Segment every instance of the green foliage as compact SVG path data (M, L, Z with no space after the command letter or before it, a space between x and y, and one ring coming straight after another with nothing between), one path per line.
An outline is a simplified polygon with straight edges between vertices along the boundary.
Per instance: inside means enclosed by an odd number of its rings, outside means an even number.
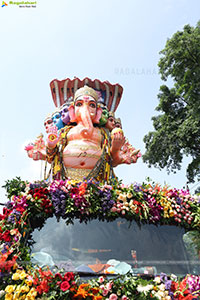
M166 85L162 85L158 95L159 103L156 109L160 114L152 118L155 131L149 132L144 138L146 149L143 159L150 166L154 166L161 169L166 167L169 172L174 172L181 169L182 161L184 155L189 156L191 160L187 167L186 174L188 182L194 182L195 179L199 179L200 169L200 20L195 28L187 24L182 31L178 31L167 42L164 49L160 53L162 56L158 64L161 77L165 82L168 78L173 81L173 87L170 88Z
M5 181L6 183L6 184L2 186L2 187L6 189L6 195L9 199L14 195L19 195L19 193L24 192L26 187L26 182L21 180L21 178L19 177L18 177L14 178L15 179Z

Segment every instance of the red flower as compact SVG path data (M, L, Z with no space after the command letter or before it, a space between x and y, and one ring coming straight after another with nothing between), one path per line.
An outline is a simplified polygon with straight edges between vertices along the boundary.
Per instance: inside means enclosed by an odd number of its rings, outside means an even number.
M17 211L22 213L26 210L25 209L21 207L17 207L16 210Z
M64 291L68 290L70 287L70 285L68 281L63 281L60 286L61 290Z
M55 276L56 279L57 277L62 280L63 280L63 278L61 274L60 273L56 273Z
M71 272L67 272L64 276L64 280L67 281L74 280L74 274Z
M49 289L48 282L46 279L43 279L40 284L37 288L38 293L41 294L44 292L47 293Z
M82 185L79 186L79 194L80 196L85 194L87 186L88 185L84 182L80 184Z
M11 231L7 230L4 232L5 233L1 235L1 240L4 240L6 242L10 242L11 240L10 232Z

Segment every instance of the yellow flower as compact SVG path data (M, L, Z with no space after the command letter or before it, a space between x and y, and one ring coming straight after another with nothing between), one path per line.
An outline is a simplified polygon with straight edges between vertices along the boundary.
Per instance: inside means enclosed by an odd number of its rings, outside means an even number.
M117 195L120 195L121 191L119 190L117 190L115 191Z
M30 289L27 285L23 285L21 288L21 293L28 293Z
M22 271L20 275L20 279L22 280L26 278L27 277L27 273L26 275L25 271Z
M5 296L5 300L13 300L13 294L6 294Z
M29 286L31 286L33 282L31 281L33 280L25 280L25 283Z
M15 285L9 285L5 288L5 292L11 294L15 289Z
M37 292L33 286L27 296L37 297L35 296L37 296Z
M119 194L118 199L119 200L124 201L122 202L126 202L127 198L126 200L126 195L122 194Z
M19 280L20 278L20 274L19 273L15 273L12 275L12 279L15 280Z
M132 193L128 192L126 195L128 199L132 198L133 197Z
M35 297L30 295L27 295L25 299L26 300L35 300Z
M13 296L13 300L18 300L20 295L20 292L15 292Z

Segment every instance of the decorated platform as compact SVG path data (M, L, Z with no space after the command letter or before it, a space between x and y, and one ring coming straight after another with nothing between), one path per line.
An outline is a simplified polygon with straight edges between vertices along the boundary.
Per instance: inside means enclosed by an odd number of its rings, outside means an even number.
M114 168L121 164L135 164L141 155L140 150L132 146L124 134L121 120L114 115L121 99L123 88L118 84L112 85L107 81L103 82L86 78L82 80L75 78L71 80L67 78L61 81L54 79L50 85L56 110L45 118L44 122L47 138L43 141L43 135L39 135L35 142L28 144L25 149L30 159L46 161L44 180L31 183L22 180L18 177L5 183L8 200L0 217L0 299L10 300L19 299L31 300L38 299L130 300L137 299L198 299L200 292L200 262L199 258L200 248L200 200L198 196L193 196L186 190L180 190L150 182L125 185L115 175ZM172 275L170 270L174 270Z

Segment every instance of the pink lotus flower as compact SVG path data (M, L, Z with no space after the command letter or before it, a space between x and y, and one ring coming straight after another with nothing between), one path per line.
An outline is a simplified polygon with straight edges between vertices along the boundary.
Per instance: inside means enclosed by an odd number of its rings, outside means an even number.
M25 150L28 151L32 150L34 146L32 145L34 144L27 144L29 145L25 146Z

